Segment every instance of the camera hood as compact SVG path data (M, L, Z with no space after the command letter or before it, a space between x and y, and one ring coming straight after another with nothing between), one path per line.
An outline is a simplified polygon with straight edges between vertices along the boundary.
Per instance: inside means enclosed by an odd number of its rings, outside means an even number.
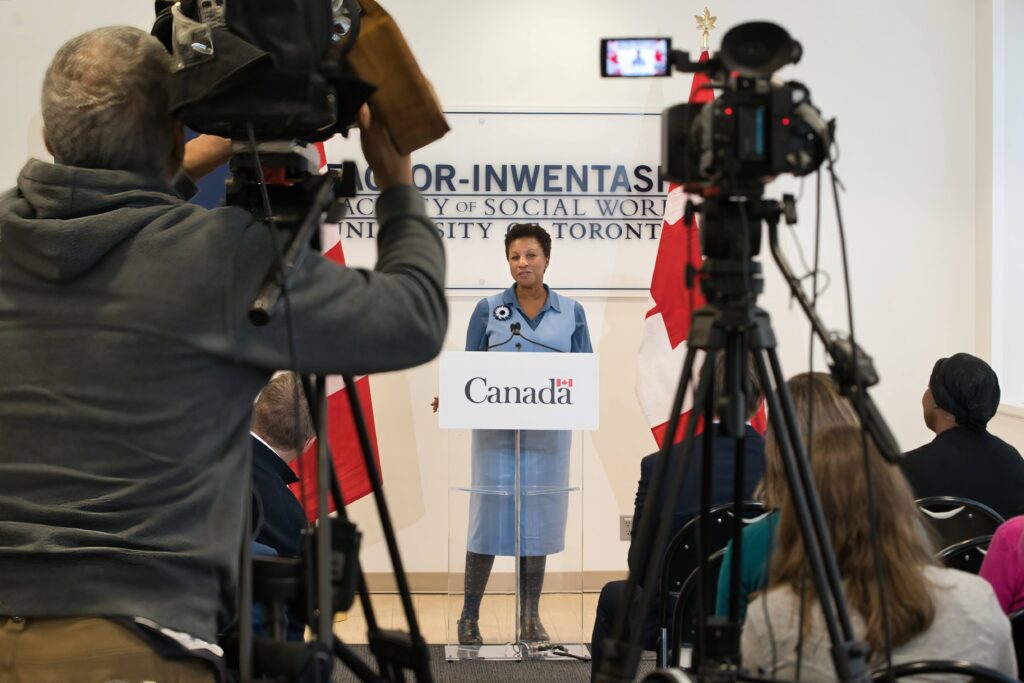
M723 38L720 51L715 55L727 69L745 76L760 78L771 76L775 71L787 64L799 62L803 50L799 42L793 40L784 28L769 22L749 22L735 27L728 31Z

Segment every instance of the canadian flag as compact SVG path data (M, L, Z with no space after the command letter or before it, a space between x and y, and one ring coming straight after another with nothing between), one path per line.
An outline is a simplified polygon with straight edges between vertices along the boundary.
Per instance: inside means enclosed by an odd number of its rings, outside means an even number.
M353 379L354 387L346 387L340 376L327 376L327 437L335 467L346 506L368 494L372 489L351 411L349 391L354 389L357 393L367 426L378 476L380 476L380 465L371 396L369 376L361 376ZM291 463L291 468L301 480L291 485L292 491L300 500L310 521L316 518L318 511L316 485L316 461L317 445L315 440L308 449ZM344 266L345 259L339 231L326 225L321 231L321 243L324 254L332 260ZM322 167L326 167L326 154L322 143L318 143ZM330 511L336 509L332 501Z
M689 287L686 280L687 265L699 270L702 261L699 232L696 215L689 221L685 220L686 195L680 185L670 183L659 244L650 289L651 306L646 315L638 359L636 391L643 412L659 448L664 444L675 393L687 351L687 341L693 312L704 304L705 300L695 279ZM692 406L693 391L703 360L703 352L698 352L693 371L694 379L685 397L679 425L673 442L681 441ZM706 73L696 73L693 77L689 99L689 103L705 103L714 100ZM761 432L766 428L763 405L752 424ZM707 51L701 53L700 62L708 61ZM697 425L695 434L700 432L702 425Z

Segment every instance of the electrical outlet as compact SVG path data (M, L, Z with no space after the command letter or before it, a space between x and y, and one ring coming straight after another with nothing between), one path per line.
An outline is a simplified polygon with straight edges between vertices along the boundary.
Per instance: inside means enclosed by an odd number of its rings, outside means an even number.
M633 519L633 515L620 515L620 541L631 541L631 536Z

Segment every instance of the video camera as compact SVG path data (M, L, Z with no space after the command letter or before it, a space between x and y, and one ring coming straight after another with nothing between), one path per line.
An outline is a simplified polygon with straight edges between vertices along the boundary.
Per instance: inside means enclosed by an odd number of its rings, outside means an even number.
M795 81L781 83L771 77L783 65L799 62L803 48L782 28L769 22L753 22L740 25L725 33L720 50L710 60L691 62L688 53L669 49L667 63L679 71L708 74L707 87L722 91L718 98L704 104L678 104L665 109L662 120L662 175L683 185L687 192L704 196L731 195L760 196L765 183L778 174L806 175L817 169L826 158L832 137L832 123L824 121L819 110L811 103L809 89ZM603 45L622 43L636 45L636 56L610 55L606 46L602 55L602 75L610 75L607 63L645 59L643 44L659 43L668 48L668 39L634 39L627 41L603 41ZM635 69L618 75L659 75ZM651 59L662 58L662 52L654 49Z
M172 79L172 111L194 130L239 140L247 139L249 124L254 128L256 140L293 140L320 142L355 125L358 110L376 88L355 76L345 60L360 32L360 6L353 0L159 0L153 32L173 55L176 69Z
M234 139L225 203L247 210L253 217L293 234L280 260L269 272L250 310L250 321L258 325L268 324L295 269L311 244L318 244L320 219L326 211L332 223L340 219L341 198L355 196L355 165L346 161L341 172L319 173L323 162L313 144L347 132L356 123L359 110L377 88L355 76L347 60L359 36L361 8L355 0L158 0L153 32L173 56L175 69L171 81L171 111L195 131Z

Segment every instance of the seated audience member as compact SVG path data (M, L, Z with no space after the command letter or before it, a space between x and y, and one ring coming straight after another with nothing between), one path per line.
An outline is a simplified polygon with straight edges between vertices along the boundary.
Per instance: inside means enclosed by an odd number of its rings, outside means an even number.
M826 527L831 538L855 636L869 645L868 664L872 669L885 665L886 634L881 599L886 601L892 659L895 664L925 659L966 660L1016 676L1016 663L1010 627L987 581L967 573L934 565L933 550L920 530L919 517L909 486L899 470L885 462L869 439L867 445L871 476L877 502L878 525L871 525L865 506L867 491L862 434L856 427L833 427L813 437L812 477L820 495ZM828 635L812 582L804 581L808 562L791 499L783 498L768 591L751 601L740 644L744 667L784 680L793 677L799 657L804 680L835 680ZM872 555L873 535L877 540L885 575L878 577ZM800 592L803 584L807 592L802 615Z
M937 435L931 442L907 453L900 464L917 498L936 496L956 496L980 502L990 507L1005 518L1024 513L1024 461L1017 450L985 429L997 410L1000 398L1000 390L997 376L987 363L969 354L959 353L936 362L922 400L925 424Z
M253 458L253 472L254 518L259 525L253 548L253 556L265 555L295 557L301 553L301 532L307 525L307 518L301 504L289 488L289 484L299 480L288 465L305 450L315 435L307 402L297 375L291 372L282 372L275 376L261 391L254 404L250 434ZM287 639L297 641L303 640L304 625L294 616L301 613L290 607L285 612L284 632ZM255 603L253 613L254 634L269 635L273 632L266 619L268 613L262 604Z
M755 494L772 512L762 519L745 527L742 533L741 591L738 600L740 622L744 617L750 595L764 588L778 519L778 510L787 490L787 483L778 443L774 434L774 429L770 424L766 435L764 479ZM849 401L839 395L837 385L828 373L802 373L791 378L787 383L794 405L797 419L806 448L810 429L816 433L833 426L859 424L855 411ZM726 547L718 580L716 615L727 616L729 604L729 576L732 559L732 541ZM814 450L808 450L808 457L814 457Z
M751 499L756 485L761 478L764 468L764 439L749 423L761 404L763 395L752 361L748 369L745 446L746 452L744 489L746 499ZM688 471L671 512L672 523L669 539L699 513L700 497L701 461L703 434L694 436L691 466ZM734 440L720 434L717 420L710 426L714 441L711 504L716 505L733 501L733 477L735 461ZM599 660L602 641L611 635L612 622L625 590L626 581L613 581L604 586L600 595L591 644L592 659L595 667ZM633 541L643 514L662 514L665 503L664 488L658 497L649 497L648 491L657 460L661 457L660 450L645 457L641 461L641 475L636 493L633 523ZM633 614L632 627L642 627L641 645L647 649L654 649L657 636L657 606L659 598L655 598L653 610L642 619ZM642 580L646 570L647 560L639 546L631 541L628 556L630 571ZM725 376L723 356L719 355L715 370L717 387L723 387ZM683 444L676 444L669 457L681 457ZM639 602L639 588L634 599L634 610Z
M1016 516L998 527L989 545L980 570L980 576L989 581L1004 612L1009 615L1024 608L1024 516Z
M303 452L314 436L312 422L305 396L294 372L278 374L261 392L255 401L251 431L253 458L253 480L254 492L259 501L262 522L255 542L271 547L281 556L297 556L299 552L300 533L308 524L303 508L288 486L299 480L288 465Z

